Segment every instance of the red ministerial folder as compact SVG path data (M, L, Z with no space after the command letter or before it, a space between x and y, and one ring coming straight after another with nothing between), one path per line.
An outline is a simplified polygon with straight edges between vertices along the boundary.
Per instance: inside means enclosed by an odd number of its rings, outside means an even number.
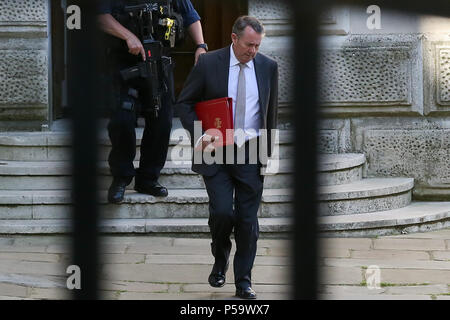
M214 145L219 146L229 145L234 143L234 137L233 130L226 130L229 129L233 129L233 109L232 98L225 97L216 99L200 102L195 105L195 110L198 118L202 123L202 127L204 131L211 130L207 133L214 136L219 136L219 141L213 143ZM217 130L219 130L221 135Z

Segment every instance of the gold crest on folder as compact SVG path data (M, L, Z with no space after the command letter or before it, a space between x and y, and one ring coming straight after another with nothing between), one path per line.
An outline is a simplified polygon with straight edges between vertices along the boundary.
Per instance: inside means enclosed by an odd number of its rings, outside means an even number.
M216 118L214 123L216 128L219 129L222 127L222 122L220 118Z

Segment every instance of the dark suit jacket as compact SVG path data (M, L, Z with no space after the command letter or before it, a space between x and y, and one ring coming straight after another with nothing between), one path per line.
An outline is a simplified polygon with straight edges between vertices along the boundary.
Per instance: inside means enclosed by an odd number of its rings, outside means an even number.
M197 65L193 68L187 79L181 92L176 107L184 128L190 132L192 145L194 146L194 121L198 120L194 107L197 102L219 98L228 97L228 86L230 55L230 46L204 54L200 55ZM268 129L268 139L267 143L268 155L271 156L273 144L270 138L270 129L276 129L277 125L278 93L278 66L276 62L263 54L258 53L253 60L254 64L259 94L259 103L263 120L263 129ZM193 164L192 170L203 175L210 176L215 174L218 168L216 164L211 165L201 164Z

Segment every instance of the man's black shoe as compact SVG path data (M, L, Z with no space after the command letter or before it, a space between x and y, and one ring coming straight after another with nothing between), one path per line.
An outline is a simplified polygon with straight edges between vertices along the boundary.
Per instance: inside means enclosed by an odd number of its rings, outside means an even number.
M111 203L118 203L122 201L123 201L124 195L127 185L127 183L123 181L119 180L114 180L111 185L108 191L108 202Z
M221 272L217 272L219 273L211 273L208 278L208 281L211 286L217 288L222 287L225 285L226 279L225 273Z
M248 287L243 289L241 288L237 288L236 291L236 296L242 299L256 299L257 297L256 292L250 287Z
M228 269L229 264L227 260L225 267L217 267L222 264L217 264L215 263L209 276L208 279L209 284L213 287L219 288L224 286L226 281L226 273Z
M152 195L158 197L167 197L168 195L168 189L162 186L158 183L150 184L140 184L136 183L134 188L136 191L140 193Z

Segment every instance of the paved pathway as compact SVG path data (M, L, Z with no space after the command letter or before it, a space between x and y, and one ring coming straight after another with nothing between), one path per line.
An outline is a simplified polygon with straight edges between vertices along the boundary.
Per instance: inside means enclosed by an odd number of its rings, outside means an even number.
M379 238L327 238L321 239L322 247L320 266L322 277L319 298L327 299L450 299L450 229L440 231ZM102 241L101 295L105 299L234 299L233 273L231 267L227 275L229 284L219 289L211 288L206 282L213 260L210 254L210 239L169 238L142 236L103 236ZM70 299L70 291L65 287L67 278L66 269L70 264L68 253L70 239L66 236L1 236L0 241L0 299ZM290 248L288 240L260 239L253 275L255 288L261 300L289 299ZM379 271L380 285L365 276L377 275L371 271ZM367 286L380 287L371 289Z
M321 299L417 299L450 300L450 228L439 231L373 238L323 239L322 246L321 272L322 276ZM376 278L377 272L379 276L379 285L374 284L371 280Z
M228 285L218 289L210 287L207 280L213 261L210 251L210 239L177 238L140 236L103 236L102 241L101 295L105 299L234 299L233 271L231 267L227 274ZM70 299L70 292L66 287L66 269L70 265L69 254L69 238L62 236L12 236L0 238L0 299ZM290 268L288 240L260 239L253 275L254 287L260 299L272 300L289 298L288 275Z

